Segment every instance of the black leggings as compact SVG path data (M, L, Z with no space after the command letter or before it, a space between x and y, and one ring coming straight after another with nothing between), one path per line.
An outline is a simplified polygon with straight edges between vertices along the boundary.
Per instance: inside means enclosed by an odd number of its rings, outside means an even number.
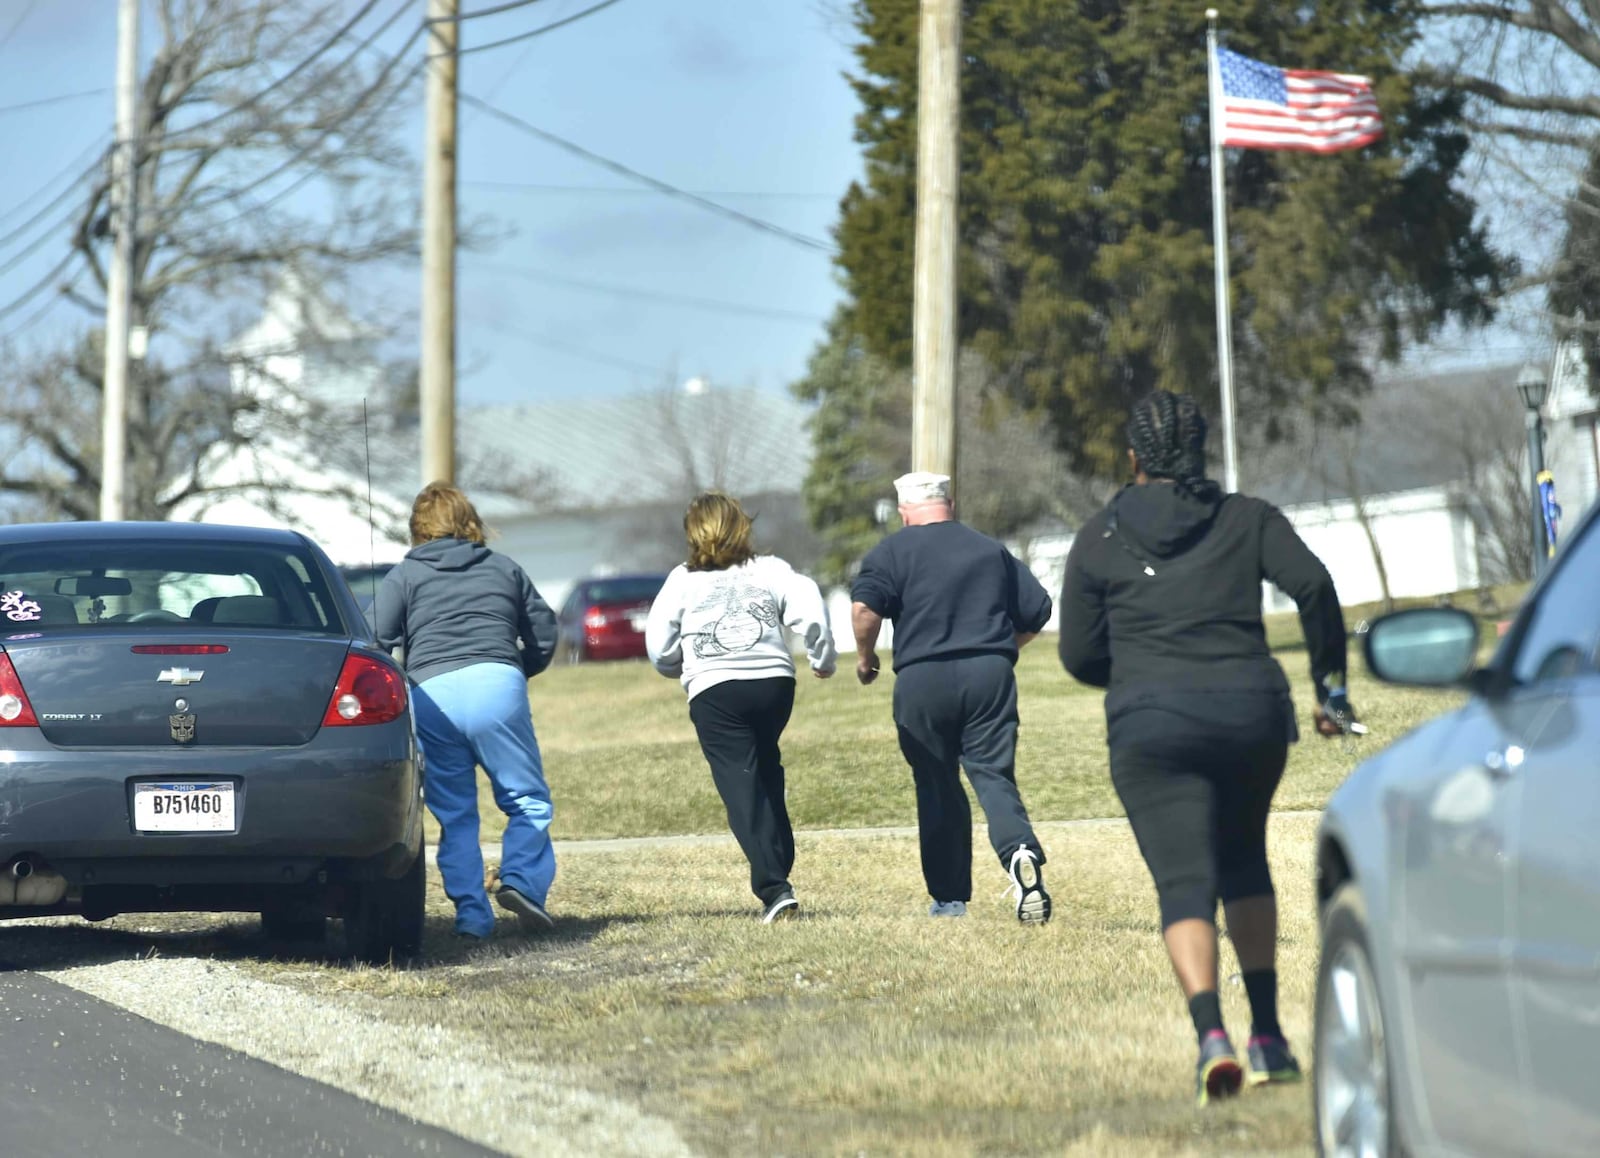
M1274 893L1266 852L1266 826L1272 799L1283 774L1293 718L1285 697L1262 694L1223 697L1219 694L1184 698L1170 705L1141 706L1121 714L1111 725L1110 761L1112 778L1157 889L1163 929L1185 918L1214 921L1218 897L1225 903Z

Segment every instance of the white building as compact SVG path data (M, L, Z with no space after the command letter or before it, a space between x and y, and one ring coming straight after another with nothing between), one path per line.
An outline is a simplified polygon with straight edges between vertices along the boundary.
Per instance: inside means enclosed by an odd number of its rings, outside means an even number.
M1546 466L1554 475L1557 498L1563 510L1563 524L1569 528L1575 525L1577 518L1600 498L1600 402L1591 391L1581 351L1576 343L1568 342L1558 349L1551 377L1551 387L1544 411L1547 437L1545 447Z
M236 420L240 443L214 447L199 466L207 489L177 505L173 520L296 529L316 540L339 566L398 561L405 553L408 504L386 487L369 488L364 465L336 452L359 431L362 401L379 395L382 369L374 355L375 337L308 293L291 275L269 298L261 320L224 347L236 396L255 402L257 410L242 412Z

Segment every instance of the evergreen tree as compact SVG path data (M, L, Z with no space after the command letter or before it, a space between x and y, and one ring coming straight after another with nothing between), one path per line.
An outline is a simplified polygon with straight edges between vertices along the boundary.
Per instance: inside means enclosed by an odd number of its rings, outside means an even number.
M1045 419L1078 468L1106 474L1118 470L1127 404L1154 387L1188 391L1208 403L1217 396L1206 58L1201 8L1164 0L964 0L961 152L959 330L963 347L985 360L988 385ZM1348 413L1369 383L1370 368L1452 320L1480 325L1509 265L1490 250L1472 200L1453 185L1468 148L1458 96L1414 85L1402 64L1417 39L1418 4L1404 0L1340 0L1294 5L1247 0L1225 12L1224 45L1272 64L1362 73L1373 77L1387 135L1367 150L1330 156L1228 150L1236 381L1242 411L1257 419L1310 404ZM810 498L819 528L871 520L850 492L862 470L860 419L882 403L870 360L903 369L910 361L916 138L917 0L856 0L858 131L867 171L841 202L838 261L850 296L798 392L821 401Z
M1560 254L1551 273L1548 298L1558 337L1580 342L1591 392L1600 381L1600 148L1591 151L1583 177L1564 207L1566 227Z

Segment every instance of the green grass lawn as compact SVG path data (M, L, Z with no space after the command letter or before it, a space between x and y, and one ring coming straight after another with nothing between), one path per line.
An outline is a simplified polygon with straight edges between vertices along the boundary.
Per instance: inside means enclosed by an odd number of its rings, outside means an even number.
M725 817L695 738L681 688L640 661L554 668L531 682L529 697L555 805L554 836L563 839L725 832ZM855 681L850 656L832 681L800 678L794 715L783 742L791 814L798 829L915 824L915 804L909 772L899 752L891 716L892 673L865 689ZM1032 816L1041 820L1118 816L1122 810L1109 781L1101 692L1076 685L1059 667L1053 638L1047 636L1026 649L1018 668L1022 719L1017 776ZM1355 676L1351 695L1373 733L1351 749L1310 736L1311 684L1303 649L1280 655L1296 691L1305 740L1294 749L1277 804L1282 809L1319 808L1358 760L1454 701L1448 695L1395 690ZM485 840L497 839L503 822L484 781L481 798Z

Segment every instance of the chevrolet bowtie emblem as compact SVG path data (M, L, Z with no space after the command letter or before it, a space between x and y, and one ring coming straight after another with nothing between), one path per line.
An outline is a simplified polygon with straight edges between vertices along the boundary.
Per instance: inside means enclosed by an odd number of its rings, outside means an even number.
M192 670L185 667L177 667L164 670L158 675L158 681L171 683L175 686L184 686L201 680L204 674L204 670Z

